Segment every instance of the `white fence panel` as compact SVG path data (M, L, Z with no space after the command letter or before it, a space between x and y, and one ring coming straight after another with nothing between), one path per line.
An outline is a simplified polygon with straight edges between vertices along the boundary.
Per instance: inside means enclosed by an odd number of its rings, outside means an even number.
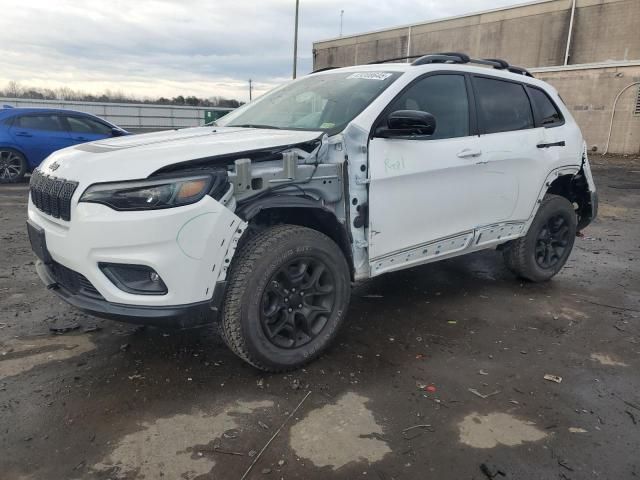
M152 129L156 130L200 126L204 124L206 112L215 112L216 117L228 113L233 108L209 107L167 106L163 105L135 104L91 102L5 98L0 97L0 105L8 105L16 107L47 108L73 110L93 114L126 129L131 128Z

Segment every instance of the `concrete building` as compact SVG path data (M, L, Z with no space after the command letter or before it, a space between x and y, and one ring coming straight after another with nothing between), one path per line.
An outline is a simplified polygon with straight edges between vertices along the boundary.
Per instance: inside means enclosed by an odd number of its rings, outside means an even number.
M640 0L543 0L535 2L436 21L419 23L372 32L315 42L313 46L314 69L362 64L390 58L446 51L464 52L475 58L502 58L514 65L526 67L537 77L550 83L558 90L582 128L589 146L602 152L640 154Z

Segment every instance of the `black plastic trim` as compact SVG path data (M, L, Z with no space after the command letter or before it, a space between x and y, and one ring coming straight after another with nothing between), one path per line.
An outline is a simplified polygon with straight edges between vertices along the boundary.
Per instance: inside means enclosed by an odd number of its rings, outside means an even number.
M577 231L580 231L587 227L597 216L599 203L598 192L590 192L590 200L589 204L585 209L581 209L581 213L577 227Z
M48 288L66 302L79 309L96 316L127 323L177 328L187 328L214 322L217 320L221 307L226 282L217 282L211 300L189 304L169 306L149 306L129 305L114 303L80 294L75 294L56 283L48 268L42 261L38 260L35 265L38 275Z
M153 268L146 265L136 264L128 264L108 262L98 262L98 266L101 271L116 287L125 292L138 295L159 296L166 295L168 292L166 285L158 273L158 275L163 288L159 291L152 291L132 288L125 283L111 267L122 268L127 268L151 273L152 272L157 273Z
M320 201L311 198L298 195L278 195L275 194L263 197L253 201L247 199L245 203L238 207L235 214L247 221L249 221L263 210L277 208L312 208L322 210L335 216L333 212L324 207Z

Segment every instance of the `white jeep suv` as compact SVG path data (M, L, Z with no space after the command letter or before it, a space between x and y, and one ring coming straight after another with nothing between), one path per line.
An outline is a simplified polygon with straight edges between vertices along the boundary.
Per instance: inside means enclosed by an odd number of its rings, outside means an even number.
M316 357L335 337L348 309L351 282L484 249L502 249L508 267L519 276L532 281L547 281L563 267L571 251L576 234L596 216L597 198L581 132L554 88L501 60L476 60L459 53L425 55L411 63L384 63L319 71L280 87L208 126L111 139L71 147L52 154L31 176L28 228L39 276L50 289L71 304L90 313L129 322L185 327L218 320L224 341L240 357L262 370L279 371L295 368Z

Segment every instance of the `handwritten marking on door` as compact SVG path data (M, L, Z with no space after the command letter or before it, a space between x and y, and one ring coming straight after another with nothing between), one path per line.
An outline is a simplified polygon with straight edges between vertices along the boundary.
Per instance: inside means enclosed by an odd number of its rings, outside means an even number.
M385 158L384 162L385 168L385 173L397 173L403 171L405 168L405 162L403 156L397 159Z

